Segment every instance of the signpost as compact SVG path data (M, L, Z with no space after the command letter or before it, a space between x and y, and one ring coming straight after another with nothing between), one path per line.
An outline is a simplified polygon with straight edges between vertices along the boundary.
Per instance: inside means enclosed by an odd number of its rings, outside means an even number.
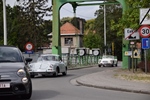
M34 47L32 43L31 42L27 42L25 45L25 53L28 54L29 54L30 57L30 54L33 54L33 49Z
M150 38L142 38L142 49L144 49L145 59L145 73L147 73L147 56L146 58L147 53L147 51L146 53L147 49L150 49Z

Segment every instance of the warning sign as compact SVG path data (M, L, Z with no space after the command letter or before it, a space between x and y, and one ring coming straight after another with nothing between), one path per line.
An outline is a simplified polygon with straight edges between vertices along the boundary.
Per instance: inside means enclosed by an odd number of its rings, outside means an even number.
M136 49L137 50L134 50L133 54L133 58L140 58L140 51ZM132 59L132 54L131 57Z

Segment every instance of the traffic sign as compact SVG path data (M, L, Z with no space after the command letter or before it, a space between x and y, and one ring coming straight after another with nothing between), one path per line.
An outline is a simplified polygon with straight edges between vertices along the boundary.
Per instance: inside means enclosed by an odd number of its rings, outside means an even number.
M140 27L139 30L140 36L144 38L148 38L150 35L150 26L146 25L144 25Z
M150 47L150 38L142 38L142 49L149 49Z
M30 50L26 50L25 53L28 54L33 54L33 50L28 51Z
M133 29L127 28L126 27L124 31L125 35L125 40L136 40L140 39L139 32L137 31L136 33Z
M140 58L140 52L136 49L137 50L134 50L133 54L134 52L134 58Z
M125 56L131 56L132 55L132 51L125 51Z
M25 46L25 48L28 52L29 51L33 50L34 47L32 43L31 42L27 42Z
M149 16L147 16L147 15L150 15L150 8L140 8L140 25L147 25L150 24L150 19ZM146 14L148 14L146 15ZM145 16L146 15L146 16ZM144 18L145 17L145 18Z

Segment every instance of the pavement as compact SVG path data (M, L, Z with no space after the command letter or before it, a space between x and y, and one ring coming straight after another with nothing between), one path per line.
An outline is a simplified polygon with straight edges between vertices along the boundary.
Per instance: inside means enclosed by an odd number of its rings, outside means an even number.
M119 67L115 67L108 69L104 71L90 74L79 77L74 80L80 85L84 85L85 86L99 88L104 89L115 90L119 91L132 92L137 93L150 94L150 83L146 83L140 82L130 81L117 78L114 76L115 72L115 70L119 69Z

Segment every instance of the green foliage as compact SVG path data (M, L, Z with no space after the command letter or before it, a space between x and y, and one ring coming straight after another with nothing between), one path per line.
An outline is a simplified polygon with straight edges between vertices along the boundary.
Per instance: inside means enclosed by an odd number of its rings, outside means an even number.
M126 28L130 28L136 30L138 30L139 26L140 28L139 21L139 17L140 13L139 12L140 8L149 8L150 4L150 1L148 0L141 0L143 1L139 0L126 0L127 4L129 7L124 13L122 17L122 18L119 19L119 23L115 23L115 22L113 19L111 22L111 29L114 30L119 29L117 32L117 33L119 36L123 36L124 34L124 29Z
M52 7L47 6L48 0L17 0L17 1L19 5L13 6L15 7L11 7L8 5L6 5L7 27L7 44L19 47L23 52L24 50L24 45L29 41L33 43L35 47L35 49L36 51L38 46L39 47L44 46L42 45L46 43L49 44L49 42L47 36L51 31L52 33L52 21L45 20L44 17L45 16L51 16L51 14L50 14L52 10L51 9ZM0 43L2 46L4 41L3 36L3 5L2 0L0 2Z
M87 20L85 26L85 34L91 33L91 32L95 31L95 19L89 19L91 20Z
M115 30L111 30L111 21L112 19L115 24L119 23L118 20L119 19L122 17L122 9L120 5L106 5L105 10L106 8L106 46L102 47L107 49L111 47L111 43L114 42L114 46L115 52L114 54L118 56L119 59L123 58L121 57L122 55L122 36L118 36L117 33L117 32L119 29L120 28L115 28ZM104 6L102 5L101 4L99 8L101 8L95 12L95 14L97 17L95 20L95 30L98 35L99 33L99 35L103 40L104 42ZM121 49L116 49L119 48Z
M89 33L86 35L84 35L83 41L84 47L91 48L89 49L96 48L102 48L103 43L102 38L97 34Z
M61 26L67 22L72 22L70 21L74 18L70 17L65 17L63 18L62 18L60 22Z
M45 31L42 25L43 23L47 24L46 23L45 21L44 23L44 16L51 16L50 12L52 11L52 6L49 7L47 4L48 2L48 0L27 0L21 1L23 0L16 0L18 1L20 5L18 6L20 7L19 10L19 15L20 19L19 20L21 24L19 25L23 27L19 29L19 36L21 37L25 37L23 38L19 38L24 41L22 41L22 45L26 45L24 44L29 41L33 43L35 48L35 52L37 50L37 46L38 47L45 43L45 40L48 40L47 37L46 33L44 32L48 32L47 34L48 34L52 31L46 30ZM46 29L48 27L45 25ZM20 47L21 49L21 46Z

